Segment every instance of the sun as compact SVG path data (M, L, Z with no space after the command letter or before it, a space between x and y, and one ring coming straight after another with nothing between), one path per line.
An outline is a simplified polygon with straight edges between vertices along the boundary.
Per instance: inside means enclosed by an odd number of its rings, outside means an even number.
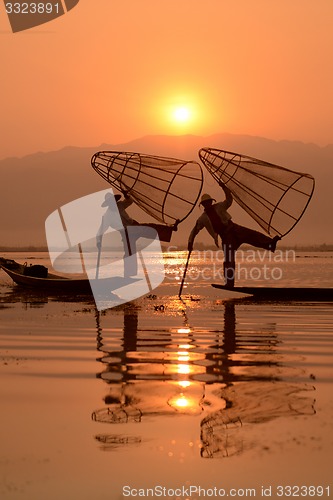
M173 109L172 113L172 117L175 122L179 124L185 124L190 122L191 118L191 112L189 108L185 106L178 106Z
M213 126L212 122L216 107L214 98L207 94L204 88L187 85L182 85L177 88L175 83L167 82L165 86L157 89L155 94L149 96L149 101L145 110L149 123L153 130L157 133L175 135L189 135L206 134ZM222 120L219 114L219 123Z
M159 127L162 133L174 134L178 135L195 134L199 130L204 120L204 116L202 116L202 108L200 99L193 93L187 92L170 92L169 94L163 95L158 95L153 107L151 116L155 123L155 127Z

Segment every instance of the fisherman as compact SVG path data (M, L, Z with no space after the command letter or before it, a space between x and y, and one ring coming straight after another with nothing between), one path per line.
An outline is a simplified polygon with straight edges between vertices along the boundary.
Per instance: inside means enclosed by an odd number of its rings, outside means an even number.
M133 202L127 191L123 191L124 198L119 194L114 195L110 193L105 193L105 199L101 206L108 208L102 218L101 224L97 232L96 239L96 246L101 253L103 235L109 227L117 230L121 233L124 249L124 273L125 277L137 276L137 271L136 242L141 236L151 240L155 239L156 233L150 229L155 229L159 235L161 240L170 241L171 235L173 231L177 231L179 220L177 220L173 226L165 226L158 224L150 223L142 224L138 222L129 215L126 210ZM119 214L118 214L113 200L115 200ZM119 220L120 215L121 225Z
M260 232L239 225L234 223L230 214L228 213L228 209L231 205L233 201L232 193L224 183L220 182L220 186L223 188L225 195L225 200L217 203L213 203L215 200L208 194L202 194L200 205L204 207L204 212L198 219L190 234L188 242L188 251L192 252L195 236L205 227L209 233L213 238L218 248L218 235L221 238L224 255L224 274L226 287L233 288L235 279L235 255L238 248L244 243L250 244L255 247L262 248L274 252L276 248L277 242L281 239L278 235L272 238Z
M131 239L131 245L130 242L127 227L130 226L137 226L140 224L125 211L133 202L131 198L127 192L123 192L124 198L119 194L106 193L104 201L101 206L108 208L102 218L101 224L97 232L96 239L96 245L100 253L101 252L103 235L107 230L110 227L121 232L124 249L124 276L127 277L135 276L137 273L137 261L136 256L135 241ZM114 199L117 203L115 208ZM121 222L118 220L120 215Z
M126 191L124 193L124 199L122 200L122 196L119 194L114 195L110 193L105 193L105 199L101 206L104 207L108 207L104 215L103 214L101 225L97 233L97 247L99 247L101 243L102 236L106 231L110 227L116 229L121 229L129 225L134 225L139 223L129 216L126 210L133 202L131 198ZM122 223L122 227L116 227L118 218L115 209L113 201L114 200L116 201L117 207Z

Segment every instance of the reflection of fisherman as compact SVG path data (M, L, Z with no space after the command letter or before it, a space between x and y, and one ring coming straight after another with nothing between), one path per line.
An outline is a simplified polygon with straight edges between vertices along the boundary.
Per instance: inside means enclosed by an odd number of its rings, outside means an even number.
M193 243L196 236L204 227L213 238L218 247L218 236L221 237L224 256L224 275L227 287L234 287L235 271L235 255L237 250L241 244L245 243L274 252L276 248L277 241L281 239L278 235L272 238L260 232L235 224L227 210L231 206L233 199L231 192L223 183L220 184L224 191L226 196L225 201L213 204L214 199L208 194L203 194L200 203L204 208L204 212L198 219L189 236L188 247L189 252L193 249Z
M132 200L126 191L124 194L124 200L120 194L114 195L110 193L106 193L104 201L101 206L108 208L102 218L101 224L96 235L96 244L99 251L101 251L102 241L103 235L109 227L120 231L122 237L124 249L124 277L136 276L137 272L137 262L135 245L135 241L132 237L130 243L127 227L130 226L138 226L139 223L130 217L126 211L127 208L132 204ZM115 199L117 207L113 204Z

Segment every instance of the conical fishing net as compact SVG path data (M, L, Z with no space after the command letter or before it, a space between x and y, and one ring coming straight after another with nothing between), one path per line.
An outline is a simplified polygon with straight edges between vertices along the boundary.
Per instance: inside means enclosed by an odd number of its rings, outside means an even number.
M222 150L209 148L204 148L199 151L199 157L209 172L217 182L222 182L229 188L238 204L269 234L283 236L290 232L300 219L306 209L314 190L314 179L311 175L297 172L263 161L250 157Z
M203 182L203 173L200 164L196 162L127 152L102 151L95 154L91 161L93 169L110 184L120 191L127 191L135 203L147 213L160 222L166 224L174 224L176 220L184 220L191 212L195 206L201 193Z

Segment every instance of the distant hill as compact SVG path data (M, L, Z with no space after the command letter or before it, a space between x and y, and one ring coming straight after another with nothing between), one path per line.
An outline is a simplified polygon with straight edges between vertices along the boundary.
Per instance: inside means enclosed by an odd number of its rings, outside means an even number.
M102 150L133 151L198 161L198 150L202 147L216 147L252 156L296 170L310 173L316 178L316 187L315 194L302 220L283 241L288 244L309 245L333 242L331 215L333 211L333 197L331 191L333 172L333 145L322 147L312 144L287 141L274 141L263 138L241 135L217 134L208 137L188 136L147 136L124 144L110 145L104 144L89 148L65 147L58 151L32 154L21 158L10 158L0 161L1 185L0 212L1 246L20 245L45 245L44 223L48 215L60 206L90 193L107 188L108 184L94 172L90 165L90 158L96 152ZM172 242L176 245L185 243L190 230L201 211L197 207L188 219L181 224ZM249 216L234 204L231 211L235 221L258 228ZM207 176L204 190L218 198L222 196L220 188ZM140 221L147 221L147 215L131 207L131 214ZM198 241L211 242L203 233L198 236Z

